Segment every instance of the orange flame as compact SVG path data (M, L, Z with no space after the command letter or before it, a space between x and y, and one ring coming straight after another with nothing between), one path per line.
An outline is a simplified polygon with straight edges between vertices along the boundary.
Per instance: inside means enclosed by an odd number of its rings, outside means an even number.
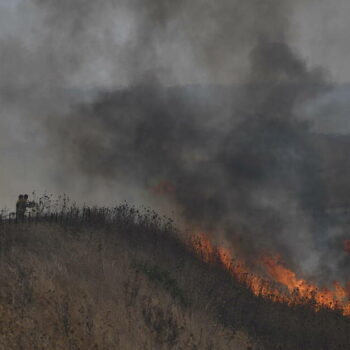
M349 254L350 254L350 239L345 239L343 243L344 243L344 251Z
M172 183L165 181L161 181L161 182L151 188L151 191L156 194L159 195L163 195L172 194L176 191L176 187Z
M260 259L263 268L270 279L264 278L254 273L250 272L243 261L235 260L232 255L227 249L220 247L215 247L206 235L200 234L191 238L191 245L196 253L207 263L218 263L222 266L241 283L247 286L254 294L277 302L281 302L293 305L309 304L313 305L316 311L322 308L326 308L334 310L339 310L346 316L350 316L350 282L346 288L339 283L335 282L332 290L325 289L321 289L303 279L297 277L296 273L284 266L279 257L265 256ZM284 286L287 290L285 291L277 286Z

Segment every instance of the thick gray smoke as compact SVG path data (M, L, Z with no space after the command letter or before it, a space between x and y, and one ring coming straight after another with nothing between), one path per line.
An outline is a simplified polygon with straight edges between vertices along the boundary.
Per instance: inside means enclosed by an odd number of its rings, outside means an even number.
M127 199L133 202L153 205L168 213L172 212L190 227L211 232L227 242L238 244L245 257L255 257L262 252L278 252L305 275L327 280L330 272L342 279L346 278L347 257L338 243L345 237L343 228L333 222L326 213L331 203L337 203L338 195L332 193L330 184L336 183L331 157L325 158L321 150L333 144L316 133L311 113L319 113L319 107L334 88L328 84L323 70L310 67L291 44L292 32L291 22L292 1L243 1L148 1L36 0L3 6L0 61L3 68L0 83L0 97L3 108L1 133L2 161L5 166L0 178L14 187L7 193L23 192L32 187L60 192L67 191L85 201L102 203Z

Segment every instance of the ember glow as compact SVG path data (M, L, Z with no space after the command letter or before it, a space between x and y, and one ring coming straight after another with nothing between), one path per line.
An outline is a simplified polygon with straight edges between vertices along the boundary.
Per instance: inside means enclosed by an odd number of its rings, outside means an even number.
M152 190L152 192L157 195L168 195L173 193L177 190L176 189L175 185L169 182L165 181L162 181L150 189Z
M345 241L344 239L344 249L346 253L350 254L350 239L346 239Z
M350 316L350 283L345 287L338 282L334 282L332 289L322 289L298 277L296 273L286 267L279 256L263 256L258 259L267 277L263 277L249 270L244 261L234 258L230 251L222 247L218 247L214 246L208 237L203 234L192 236L191 244L196 253L207 263L217 263L223 267L237 280L248 287L255 295L275 301L285 303L289 305L300 305L305 304L312 305L317 312L322 308L326 308L334 310L340 310L344 316Z

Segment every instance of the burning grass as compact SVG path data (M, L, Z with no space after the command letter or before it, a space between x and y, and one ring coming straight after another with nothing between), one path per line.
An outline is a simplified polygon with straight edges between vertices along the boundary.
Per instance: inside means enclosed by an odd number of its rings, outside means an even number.
M350 282L347 287L343 287L340 283L334 281L333 290L325 289L321 289L303 279L298 278L296 273L284 266L279 256L265 256L260 258L261 265L270 279L262 277L248 270L244 261L235 260L232 255L227 249L220 247L216 247L210 242L209 238L202 234L192 237L191 244L196 252L202 259L208 263L218 263L224 267L234 278L252 290L253 293L257 296L269 299L275 302L285 303L290 306L295 305L311 305L317 311L323 308L340 311L345 316L350 316ZM276 287L276 283L281 286L286 287L286 289Z
M204 236L193 238L188 245L188 237L183 238L170 220L160 217L150 209L138 210L124 204L113 208L79 208L73 205L60 211L47 210L27 218L24 223L8 218L0 226L1 265L0 270L0 309L1 315L0 348L7 349L179 349L203 349L326 350L350 349L350 321L338 307L332 309L317 304L315 299L298 297L300 302L284 302L285 296L276 285L292 281L300 283L296 276L287 276L284 270L275 271L275 285L248 272L244 264L234 263L229 251L214 246ZM273 269L278 260L265 260L266 269ZM281 272L281 281L276 280Z

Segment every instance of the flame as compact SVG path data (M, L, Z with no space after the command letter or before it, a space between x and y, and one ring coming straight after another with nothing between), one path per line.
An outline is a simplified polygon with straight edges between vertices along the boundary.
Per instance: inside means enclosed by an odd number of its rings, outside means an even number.
M345 239L343 243L344 245L344 251L349 254L350 254L350 239L346 239L346 241Z
M165 181L161 181L156 185L151 188L151 191L156 194L159 195L165 195L174 193L176 190L176 189L175 185L169 182Z
M252 273L243 261L235 260L229 250L222 247L215 247L206 235L202 234L197 234L192 237L190 243L195 252L207 263L218 263L222 266L237 280L248 287L256 296L260 296L277 302L286 303L289 305L297 305L308 304L313 306L317 312L322 308L326 308L334 310L339 310L346 316L350 316L350 281L346 288L339 283L335 281L332 290L326 289L321 289L303 279L298 278L295 272L285 267L279 256L263 256L259 260L266 274L269 278L264 278L255 273Z

